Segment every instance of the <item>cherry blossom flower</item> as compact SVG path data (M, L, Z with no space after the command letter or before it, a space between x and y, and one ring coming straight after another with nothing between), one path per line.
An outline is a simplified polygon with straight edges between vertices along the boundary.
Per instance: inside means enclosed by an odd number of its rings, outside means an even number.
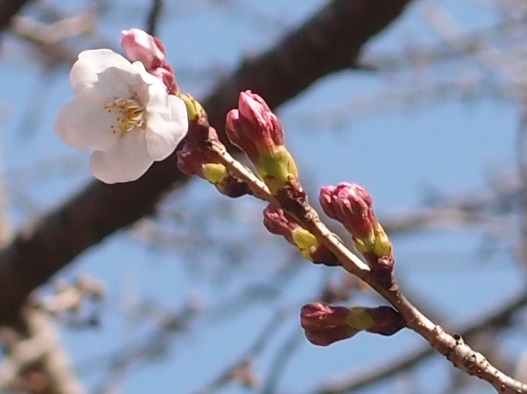
M147 72L141 62L131 63L120 55L108 49L83 51L70 71L70 80L76 97L64 105L58 115L55 127L57 134L62 141L78 149L94 151L91 160L91 172L97 178L106 183L115 183L133 181L142 176L155 161L163 160L171 154L186 134L188 127L187 113L184 102L180 98L168 94L165 85L157 78Z

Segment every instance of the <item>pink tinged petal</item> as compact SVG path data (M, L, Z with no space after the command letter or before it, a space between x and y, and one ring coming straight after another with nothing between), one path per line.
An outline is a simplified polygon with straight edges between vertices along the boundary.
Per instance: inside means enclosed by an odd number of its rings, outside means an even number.
M172 70L168 65L164 67L160 67L150 70L151 74L163 82L169 93L173 93L177 91L177 87L174 74Z
M109 184L133 181L139 178L149 169L153 162L147 152L144 129L135 129L126 133L113 147L106 151L97 151L93 153L91 160L91 171L94 176L100 180Z
M167 96L168 98L167 90L162 81L147 72L139 61L132 64L135 75L134 90L140 102L147 106L147 111L154 106L160 106L155 111L161 110L168 113L167 104Z
M161 63L165 61L165 53L163 45L158 39L139 29L132 29L130 30L123 30L121 33L121 38L120 43L128 58L132 61L140 61L149 69L153 67L158 67Z
M108 103L109 99L92 88L81 89L74 99L66 103L61 109L57 117L55 128L58 137L65 143L82 150L107 150L118 141L119 137L118 133L113 133L111 129L112 125L116 124L115 115L108 114L104 109L104 104Z
M159 79L147 71L142 62L137 61L131 64L132 70L134 71L136 80L136 85L145 85L147 86L159 82Z
M175 78L174 73L171 67L166 63L161 64L159 67L154 67L145 69L145 65L137 60L136 62L132 63L132 67L140 74L138 78L139 78L144 82L149 85L160 82L164 85L163 87L165 91L174 92L178 86L175 83ZM139 85L139 81L137 84Z
M188 123L186 107L183 101L175 96L168 96L168 102L170 113L166 114L155 112L149 115L146 131L146 144L148 153L152 160L156 161L165 159L175 150L177 146L187 133L188 127Z
M97 50L89 50L81 52L78 59L70 71L70 81L75 93L85 87L91 86L99 80L99 74L111 67L123 70L129 72L131 71L131 66L130 62L120 55L109 49L99 49Z

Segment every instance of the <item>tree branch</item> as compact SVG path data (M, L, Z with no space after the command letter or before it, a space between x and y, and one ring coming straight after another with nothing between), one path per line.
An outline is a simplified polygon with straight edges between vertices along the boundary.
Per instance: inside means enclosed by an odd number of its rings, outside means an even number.
M237 179L247 184L254 196L281 208L327 247L339 261L343 269L359 278L398 310L405 323L405 327L420 335L433 349L447 358L453 366L471 376L475 376L487 382L495 388L498 393L505 394L527 394L527 385L507 375L489 362L484 355L472 349L459 334L450 334L432 321L414 306L403 293L394 277L390 279L392 283L386 283L385 278L376 274L374 270L367 266L332 233L320 219L317 212L308 204L306 199L284 193L283 201L278 199L258 177L227 153L222 145L210 140L209 153L215 154L214 161L223 164L231 175Z
M116 185L106 185L99 182L93 182L80 192L21 231L0 254L0 324L11 319L30 293L83 251L101 241L114 232L129 226L142 217L153 213L157 202L171 189L182 187L188 179L178 171L175 154L166 160L155 164L148 173L136 182ZM202 103L208 112L211 123L223 126L225 113L236 104L238 94L241 89L250 88L262 95L272 107L276 107L294 96L323 76L352 66L357 56L366 42L398 17L410 0L332 0L299 28L290 32L276 45L257 57L246 61L229 77L220 82Z
M435 354L434 349L429 346L424 346L411 351L406 351L404 356L399 356L380 365L371 370L366 370L360 371L340 380L329 382L321 387L313 391L312 394L342 394L365 388L373 384L378 384L383 380L394 376L417 365L418 363ZM507 301L500 302L497 307L489 311L480 317L471 320L453 331L468 339L491 327L501 326L527 304L527 292L523 292Z
M5 29L8 27L12 17L13 17L22 9L25 4L30 2L30 0L0 0L0 31Z

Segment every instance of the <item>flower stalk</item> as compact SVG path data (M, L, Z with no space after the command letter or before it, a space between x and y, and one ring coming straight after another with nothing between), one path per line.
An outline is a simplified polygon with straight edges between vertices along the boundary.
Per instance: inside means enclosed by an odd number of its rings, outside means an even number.
M186 137L181 144L181 148L177 153L178 160L177 165L180 170L186 174L198 176L206 180L214 185L220 193L230 197L239 197L246 194L250 194L250 190L245 183L239 181L231 175L225 166L218 161L210 149L211 144L219 145L223 145L219 139L216 130L209 125L207 115L199 102L189 95L180 95L186 106L189 119L189 131Z

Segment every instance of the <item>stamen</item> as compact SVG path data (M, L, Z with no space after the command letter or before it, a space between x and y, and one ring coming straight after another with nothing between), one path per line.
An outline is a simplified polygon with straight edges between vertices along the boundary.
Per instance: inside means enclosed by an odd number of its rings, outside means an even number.
M136 128L145 128L146 124L145 115L145 109L137 99L137 96L129 99L121 99L123 98L116 99L104 105L104 109L110 114L114 112L116 116L115 118L117 125L111 125L111 129L112 133L117 133L124 134Z

